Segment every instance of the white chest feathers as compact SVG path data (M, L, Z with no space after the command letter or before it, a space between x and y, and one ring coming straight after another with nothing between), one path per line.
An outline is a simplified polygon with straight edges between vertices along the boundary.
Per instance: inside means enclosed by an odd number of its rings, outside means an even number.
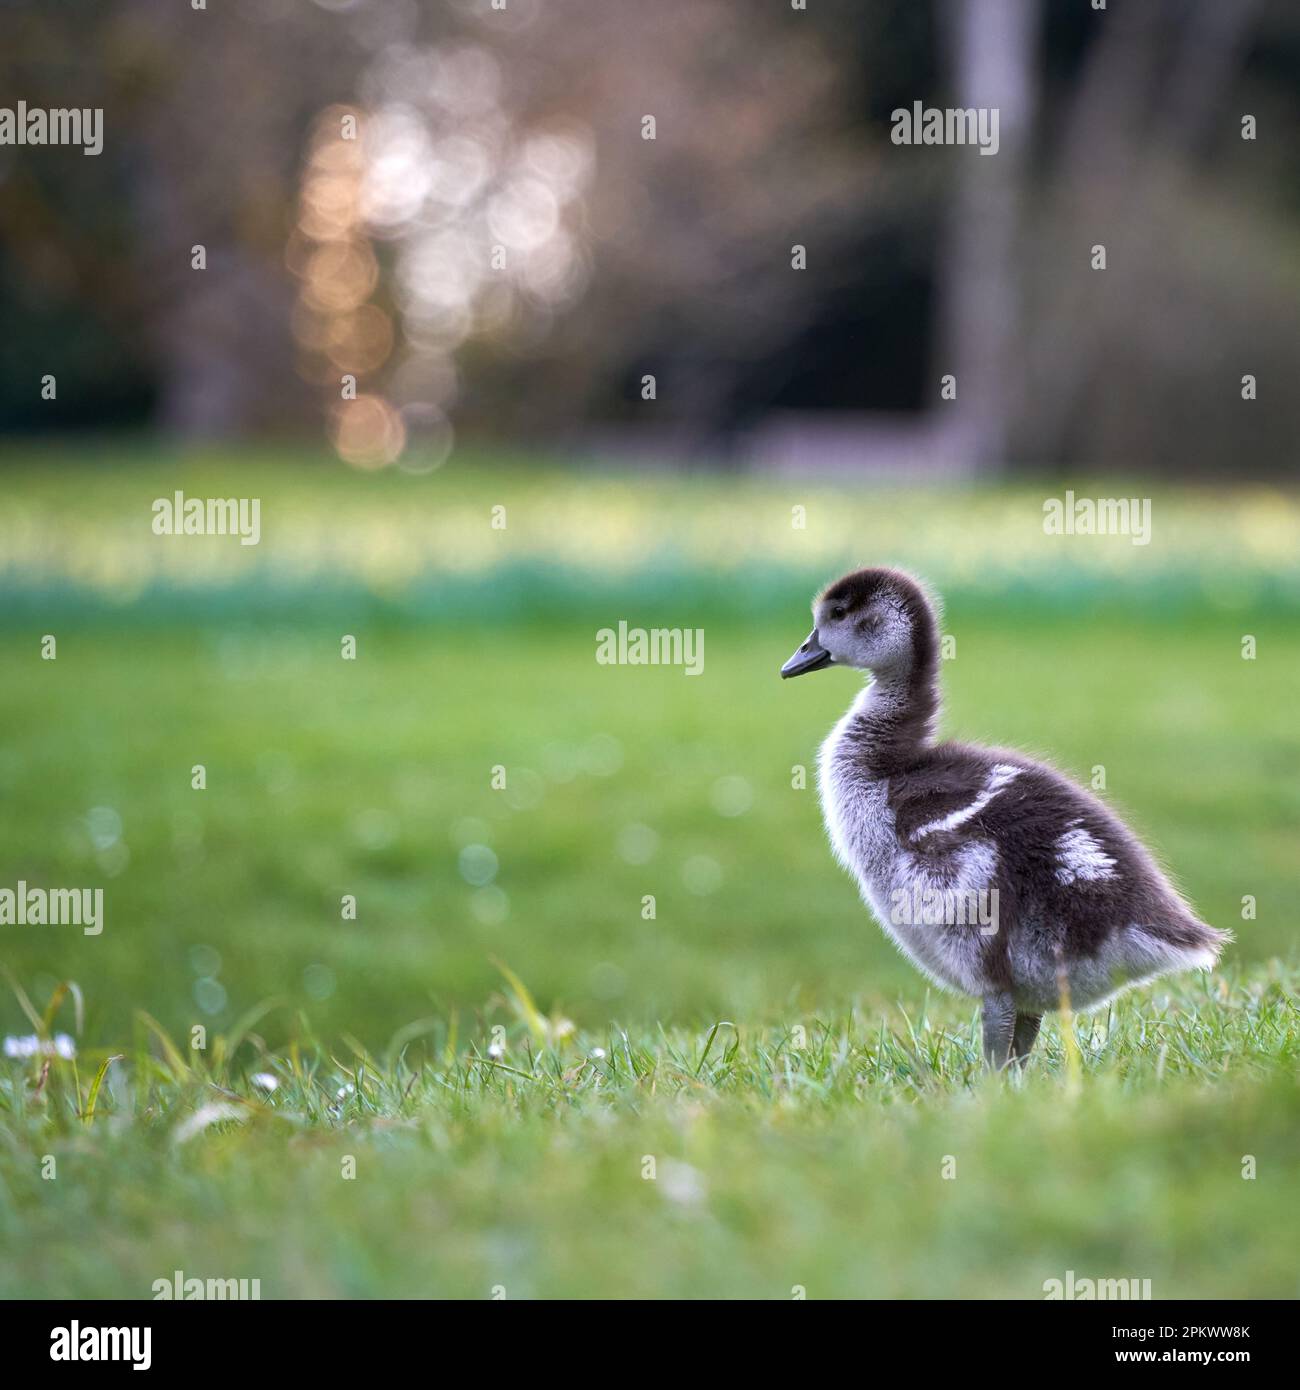
M970 819L1018 774L1018 769L999 764L969 808L916 830L906 843L900 841L889 799L888 779L873 778L863 767L860 747L845 733L857 710L852 708L823 744L819 760L819 785L825 823L837 859L857 879L863 898L889 936L918 968L943 987L974 995L983 993L982 938L998 931L996 876L998 851L991 840L975 834L958 847L941 854L927 851L925 839L932 831L952 829Z

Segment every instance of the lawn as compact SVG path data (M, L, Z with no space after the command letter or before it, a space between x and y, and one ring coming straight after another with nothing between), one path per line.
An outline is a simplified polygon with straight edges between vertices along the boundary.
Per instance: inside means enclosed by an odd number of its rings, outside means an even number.
M1256 971L1245 979L1147 994L1082 1029L1078 1080L1072 1084L1059 1030L1051 1025L1023 1088L981 1076L972 1012L959 1005L894 1007L808 1017L793 1027L568 1032L563 1021L542 1018L507 984L487 1017L451 1015L377 1059L345 1044L328 1052L306 1041L271 1058L254 1039L237 1046L233 1067L216 1042L191 1064L141 1025L89 1110L90 1059L77 1102L71 1064L56 1066L38 1099L16 1068L5 1086L0 1227L10 1254L0 1265L0 1295L149 1296L154 1281L173 1276L260 1279L262 1296L707 1297L881 1296L1042 1298L1048 1279L1150 1278L1154 1296L1295 1297L1300 1047L1293 975ZM490 1018L507 1030L496 1057L487 1055Z
M10 459L0 478L0 882L103 887L104 930L0 925L0 1032L73 1034L77 1060L0 1060L0 1294L138 1294L172 1273L261 1279L263 1295L581 1295L1038 1297L1050 1277L1150 1277L1156 1295L1297 1295L1295 926L1300 785L1293 697L1300 671L1295 498L1275 494L1156 492L1154 542L1042 536L1040 488L925 496L762 482L561 474L489 460L420 478L354 476L314 460L129 457ZM935 997L885 941L826 849L811 775L817 745L855 688L846 672L783 685L776 668L805 634L811 586L855 560L902 562L929 576L946 597L946 733L1041 753L1103 791L1157 850L1206 919L1237 933L1224 976L1152 986L1065 1034L1053 1024L1021 1088L980 1077L972 1003ZM148 502L178 486L191 495L262 496L263 542L152 536ZM596 664L596 629L619 623L703 629L705 671Z

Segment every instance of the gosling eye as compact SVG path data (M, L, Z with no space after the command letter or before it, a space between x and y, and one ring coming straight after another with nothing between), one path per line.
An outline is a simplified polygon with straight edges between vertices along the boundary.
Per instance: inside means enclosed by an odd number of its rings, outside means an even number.
M842 607L834 607L831 611L831 618L834 620L840 620L846 615L846 610Z

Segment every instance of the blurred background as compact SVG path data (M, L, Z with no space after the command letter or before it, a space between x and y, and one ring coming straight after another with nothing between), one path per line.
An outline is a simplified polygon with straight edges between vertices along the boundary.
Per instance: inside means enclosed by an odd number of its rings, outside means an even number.
M1300 512L1294 487L1300 399L1300 12L1283 0L921 3L549 0L282 0L162 9L146 0L2 1L4 102L104 108L104 152L0 146L0 883L105 884L104 936L0 927L0 957L42 998L66 975L83 982L90 1031L109 1039L142 1006L176 1029L282 996L326 1028L380 1041L425 1012L482 1005L503 962L581 1021L757 1015L923 990L877 933L826 852L813 790L798 779L853 689L841 672L783 688L776 669L805 633L813 588L853 564L897 562L925 575L947 599L949 731L1041 753L1108 790L1247 961L1291 951L1300 765L1292 711L1300 658ZM175 491L261 500L262 542L153 535L151 503ZM619 623L705 630L705 674L595 664L595 631ZM1065 491L1152 500L1152 539L1044 535L1043 502ZM999 108L999 151L892 144L890 113L914 104Z
M593 0L264 0L161 11L147 0L4 1L3 92L34 106L103 108L104 153L0 146L1 417L11 430L150 430L176 440L325 436L356 467L441 457L454 435L561 446L567 455L758 466L949 472L1074 465L1213 476L1276 475L1292 466L1300 405L1284 384L1299 372L1300 16L1285 0L1117 0L1105 9L1021 0L821 0L805 8L727 0L663 0L650 7ZM999 107L1000 151L890 144L890 112L913 105ZM342 373L356 376L364 408L340 409ZM58 404L41 400L36 378L57 374ZM1259 399L1243 407L1240 378L1256 375ZM957 402L939 398L945 373L958 377ZM1094 244L1107 246L1106 273L1090 268ZM643 375L656 376L657 400L642 401Z

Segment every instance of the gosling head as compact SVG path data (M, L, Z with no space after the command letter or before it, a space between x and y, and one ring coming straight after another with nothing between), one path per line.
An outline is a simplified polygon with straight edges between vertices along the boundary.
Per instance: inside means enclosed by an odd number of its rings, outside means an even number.
M930 602L918 584L904 573L884 568L867 568L848 574L826 588L812 603L815 628L781 669L782 678L798 676L833 665L869 670L878 675L933 667L937 649L936 627Z

